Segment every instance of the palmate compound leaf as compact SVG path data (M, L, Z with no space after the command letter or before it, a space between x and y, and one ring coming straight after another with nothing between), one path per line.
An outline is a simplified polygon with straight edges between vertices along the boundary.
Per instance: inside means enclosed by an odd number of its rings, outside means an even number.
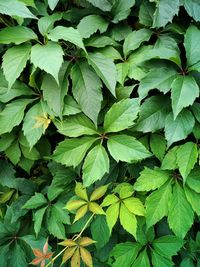
M104 147L100 144L98 145L96 145L87 155L84 161L83 168L83 183L85 186L89 186L93 183L102 178L104 174L109 172L109 159L106 151Z
M144 266L146 267L150 267L150 263L146 248L141 252L140 253L139 255L133 264L132 267L140 267Z
M169 205L168 222L170 227L177 237L184 238L186 234L189 230L193 223L194 217L194 213L191 206L188 201L186 197L185 193L182 187L176 181L176 183L173 188L173 192L171 201Z
M182 110L183 108L188 107L188 106L193 104L195 100L199 95L199 87L195 80L192 76L178 76L173 82L171 86L172 87L171 94L172 102L172 106L174 117L174 119L176 119L178 115Z
M20 75L26 65L27 62L30 56L31 47L30 44L20 44L22 45L12 47L7 50L3 56L3 62L2 64L3 72L7 81L10 89L16 80Z
M57 162L58 162L67 166L71 166L75 167L79 165L83 159L87 151L91 146L97 139L94 137L83 137L81 138L67 139L59 143L55 150L53 155L53 159Z
M108 148L109 151L111 155L117 162L122 161L130 163L135 161L139 161L146 158L151 156L151 153L138 141L133 137L122 134L120 135L110 136L107 144Z
M20 44L24 42L28 41L32 39L37 39L37 35L29 28L22 26L17 26L13 27L7 27L1 30L0 33L0 43L3 44L9 44L11 43Z
M134 124L133 122L137 117L139 110L139 106L138 99L124 99L120 101L112 105L112 106L106 114L104 120L104 124L103 126L106 133L109 132L117 132L128 128Z
M70 75L72 79L72 90L74 97L80 106L83 112L97 125L97 120L101 107L101 103L103 99L101 89L102 85L101 81L97 75L89 65L84 61L81 61L74 64Z
M58 75L60 69L63 62L63 57L64 53L61 47L58 43L56 43L49 41L47 44L43 45L38 44L34 45L31 49L31 61L34 65L34 66L39 68L50 74L54 77L58 84L59 84Z
M151 255L152 263L154 267L158 267L162 266L163 267L173 267L174 265L174 264L171 259L167 258L166 258L162 256L154 250L152 250Z

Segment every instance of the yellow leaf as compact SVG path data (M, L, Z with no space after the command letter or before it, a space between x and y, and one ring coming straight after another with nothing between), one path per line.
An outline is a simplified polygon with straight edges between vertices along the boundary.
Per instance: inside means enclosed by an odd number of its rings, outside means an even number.
M79 242L79 245L83 247L89 246L90 245L94 243L95 243L97 242L88 237L82 237Z
M108 226L110 230L111 233L112 229L116 223L118 218L119 214L120 203L115 203L111 205L106 211L106 217Z
M109 194L111 195L107 195L103 201L104 202L100 205L103 207L105 207L113 204L119 202L119 198L115 195L113 194Z
M68 202L66 206L66 209L70 211L73 210L75 210L86 204L88 202L81 200L72 200Z
M10 199L12 196L14 192L13 188L12 190L10 190L7 192L1 194L0 197L0 204L3 204L10 200Z
M88 205L85 205L83 206L79 209L78 210L76 213L76 215L73 223L77 221L81 218L87 213L88 209Z
M35 116L34 118L36 121L35 126L34 124L33 128L38 128L43 127L43 134L48 127L51 121L48 117L47 113L45 113L47 112L43 113L43 115L39 116Z
M81 183L77 182L76 184L75 191L76 195L85 200L88 201L87 191L86 190Z
M74 248L69 248L64 252L62 260L62 264L64 264L67 260L71 258L75 252L75 250L78 248L76 247L72 247Z
M97 203L93 202L89 202L89 209L92 213L97 214L101 214L105 215L105 213L101 207Z
M91 254L90 255L89 251L82 247L80 249L81 258L85 264L89 267L92 267L93 265Z
M90 201L92 201L100 199L106 192L109 185L106 185L102 186L94 190L92 194L91 193Z
M77 244L74 240L70 239L68 239L63 241L57 244L60 244L58 245L67 246L65 247L69 246L67 247L77 246Z
M73 255L71 259L71 267L80 267L80 256L79 249L77 249Z

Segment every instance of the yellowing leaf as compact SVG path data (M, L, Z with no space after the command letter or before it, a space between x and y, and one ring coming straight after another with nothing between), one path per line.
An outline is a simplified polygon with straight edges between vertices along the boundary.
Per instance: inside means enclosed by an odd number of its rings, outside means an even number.
M33 118L37 121L36 122L33 128L38 128L43 127L43 134L48 127L51 122L51 121L48 117L47 113L42 113L44 114L40 116L36 116Z
M92 213L97 214L105 214L105 213L101 207L100 208L100 204L99 206L98 204L94 202L90 202L89 205L89 209Z
M70 239L68 239L63 241L57 244L60 244L58 245L67 246L65 247L69 246L67 247L77 246L77 244L74 240Z
M90 255L89 251L82 247L80 249L81 258L85 264L89 267L92 267L93 266L91 254Z
M123 203L122 205L121 203L120 212L120 222L124 229L131 234L136 238L137 222L135 215L130 212Z
M63 256L62 263L63 264L72 257L74 253L77 248L78 247L71 247L73 248L69 248L64 252Z
M145 212L144 207L142 203L139 199L134 197L129 197L131 198L124 199L123 202L127 209L132 213L140 216L144 216Z
M79 245L85 247L90 245L96 242L97 241L95 241L88 237L82 237L80 241L79 240Z
M75 217L74 222L75 222L81 218L87 213L88 209L88 205L85 205L83 206L79 209L78 210Z
M81 183L77 182L76 184L75 191L76 195L85 200L88 201L87 191L86 190Z
M80 256L79 249L76 249L76 250L71 259L71 267L80 267Z
M81 200L72 200L68 202L66 206L66 209L70 211L73 210L75 210L86 204L88 202Z
M90 201L92 201L100 199L106 192L109 185L106 185L102 186L98 188L93 191L90 197Z

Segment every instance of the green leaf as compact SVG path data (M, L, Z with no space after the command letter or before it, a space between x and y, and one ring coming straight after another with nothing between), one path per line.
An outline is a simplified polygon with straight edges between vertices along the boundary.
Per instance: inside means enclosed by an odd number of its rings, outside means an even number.
M3 187L4 186L11 188L16 188L16 183L15 172L11 164L10 164L6 161L2 161L1 159L0 164L0 183Z
M188 0L182 0L182 4L183 2L184 7L189 15L190 16L195 20L198 21L200 21L200 3L198 1L194 0L186 1Z
M148 132L154 132L165 127L165 120L170 110L170 105L169 100L166 96L156 95L158 96L153 96L149 98L141 105L140 109L139 118L136 125L135 129L138 131L141 131L145 133Z
M166 267L173 267L174 265L171 259L167 258L164 257L157 253L156 253L153 249L151 254L152 258L152 262L154 267L161 267L159 266Z
M173 1L173 5L171 5L171 1L169 0L159 0L158 4L157 2L157 7L155 12L154 14L153 27L159 27L157 28L164 27L168 22L172 22L173 17L176 15L178 15L179 9L179 0L175 0Z
M26 255L24 250L16 243L13 247L11 251L10 252L9 262L9 266L21 267L25 267L27 266Z
M137 225L137 221L135 215L130 212L123 203L122 205L121 203L120 209L120 213L119 218L120 216L120 222L123 228L132 235L136 238Z
M152 169L145 167L145 168L140 174L134 185L134 189L138 191L147 191L154 190L158 188L164 184L171 178L171 172L158 169Z
M187 65L189 66L193 65L199 61L200 61L200 57L198 49L198 45L200 41L200 31L196 26L192 25L190 26L189 26L186 32L184 41L185 51L186 49Z
M16 80L20 75L24 68L25 67L30 55L31 47L29 44L22 44L22 45L11 47L13 48L9 48L3 56L3 62L2 64L3 72L7 81L8 81L9 87L10 89Z
M104 216L97 216L93 222L92 222L91 226L91 230L92 238L96 241L95 245L98 250L105 246L108 242L110 238L110 232L106 222L106 217ZM102 234L99 234L100 233Z
M108 144L108 149L111 155L117 162L120 161L128 162L130 163L134 161L138 161L146 158L151 156L151 153L138 141L133 137L125 135L115 135L117 136L113 136L109 137Z
M139 104L137 99L124 99L120 101L112 105L112 106L106 114L104 120L104 129L106 133L109 132L116 132L121 131L128 128L134 124L133 122L137 117L137 115L139 111Z
M189 110L183 110L177 117L174 121L173 114L171 113L170 112L166 118L165 125L165 136L167 140L168 146L168 147L175 142L184 139L192 132L195 122L194 118L192 114Z
M132 213L139 216L144 216L145 212L144 206L143 205L139 198L132 197L128 197L128 198L123 199L123 202L127 209Z
M15 166L20 160L21 156L21 151L19 147L19 144L16 140L10 147L5 150L5 153L6 155Z
M19 125L22 120L24 115L24 111L26 107L32 100L28 99L17 99L19 100L15 100L5 106L4 110L0 113L0 134L6 133L11 131L15 126Z
M182 110L183 108L188 107L188 106L193 104L195 99L199 96L199 87L196 82L194 78L191 76L179 76L173 81L172 86L171 94L172 102L172 106L174 117L174 119L176 119L178 115Z
M102 95L101 88L102 85L100 80L93 70L92 69L87 63L82 61L83 62L75 63L73 67L71 72L72 84L72 90L74 97L80 106L83 112L97 125L97 120L101 107L101 103L103 99Z
M88 38L92 35L99 30L101 32L99 33L104 33L107 29L108 25L108 22L102 17L98 15L89 15L82 18L77 27L78 30L83 38Z
M120 203L118 202L113 204L106 210L106 214L107 224L111 233L112 229L116 223L118 218L119 214Z
M164 137L162 135L158 134L151 134L150 141L150 146L153 153L160 161L162 161L164 157L166 149L166 141Z
M102 10L105 11L110 11L112 6L111 7L111 3L107 0L88 0L86 1L90 3L94 6L97 7Z
M139 22L143 25L148 26L152 26L153 22L153 14L155 10L153 3L148 2L150 1L144 0L140 6L139 13Z
M171 199L172 195L172 190L171 183L167 183L162 186L157 190L149 195L146 200L146 215L147 227L149 228L154 225L158 222L164 217L168 215L169 207L169 203Z
M22 18L29 18L36 19L36 18L29 10L24 3L21 2L16 0L5 0L7 1L1 0L0 3L0 13L3 14L11 16L16 16Z
M57 220L54 216L53 212L51 212L51 214L49 218L48 219L48 229L50 233L51 234L59 239L66 239L65 234L65 229L63 223Z
M9 44L11 43L20 44L24 42L28 41L32 39L37 39L37 35L29 28L22 26L17 26L13 27L7 27L1 30L0 33L0 43L3 44Z
M192 189L198 193L200 193L200 178L199 173L200 169L199 167L195 167L188 176L186 180L186 184Z
M159 73L157 68L150 70L150 71L141 81L138 89L139 95L139 99L141 100L145 98L148 94L150 90L155 89L155 88L164 93L166 93L169 91L172 84L177 75L177 71L175 69L171 68L166 68L162 67L164 68L159 68Z
M67 136L72 137L78 137L82 135L93 135L98 133L93 123L83 114L76 114L78 115L71 116L63 121L59 122L56 122L56 126L59 132L60 133Z
M140 253L136 260L132 266L133 267L145 267L143 266L147 267L150 267L150 264L148 256L146 249L145 249L141 252Z
M100 144L98 145L96 145L88 154L85 159L83 166L83 183L85 186L89 186L98 180L100 180L103 176L104 174L109 172L109 159L106 151L104 147Z
M111 252L110 256L114 257L115 261L112 265L114 267L120 267L118 266L129 267L133 263L137 256L141 248L141 245L138 243L126 242L124 243L120 243L115 246Z
M191 171L194 167L194 166L197 161L198 155L197 146L195 143L191 142L187 142L179 147L177 151L177 164L180 172L183 178L184 182L186 181L187 177Z
M71 139L67 139L59 143L55 150L53 155L53 159L57 162L58 162L67 166L71 166L75 167L79 165L85 156L85 155L87 151L96 140L96 138L92 137L81 137L83 138L75 139L77 138Z
M152 31L148 29L139 29L141 30L134 31L128 35L125 39L123 46L123 51L125 56L127 57L127 56L130 52L131 51L135 50L144 42L149 40L152 34Z
M67 95L64 100L64 103L63 116L66 115L74 115L80 113L81 113L81 111L80 107L75 100L71 96Z
M127 18L131 11L131 7L135 5L135 0L126 0L126 2L125 2L122 0L116 0L114 3L113 7L111 12L114 18L113 17L113 22L116 23Z
M177 183L174 185L172 198L169 207L168 222L170 227L177 237L184 238L186 234L190 228L192 226L194 217L194 213L189 203L186 198L184 191L181 186Z
M166 170L174 170L178 168L177 163L177 154L178 146L173 147L172 149L168 150L168 151L164 158L162 162L161 169Z
M69 62L64 62L60 70L58 75L59 85L57 83L54 78L50 75L46 74L44 77L41 87L43 91L43 96L48 105L53 111L57 116L62 117L62 113L64 106L64 97L66 96L68 89L68 80L67 78L68 74Z
M59 20L61 20L62 16L62 13L55 13L49 16L47 16L41 17L38 21L38 28L40 32L43 36L47 36L48 32L53 29L54 23Z
M55 42L58 42L59 38L60 39L71 42L71 43L76 45L77 46L81 48L85 51L86 51L83 43L81 35L78 30L71 27L68 27L58 26L49 32L48 37L51 40Z
M193 211L196 212L197 215L200 216L200 198L198 193L186 186L185 185L184 189L186 197L188 201L192 207Z
M60 45L49 41L46 45L42 45L38 44L34 45L31 50L31 62L35 65L33 66L38 67L48 73L52 75L59 84L58 75L59 71L61 67L63 60L63 56L64 54L62 49Z
M104 83L112 94L115 96L115 89L116 85L117 73L115 65L112 59L108 58L102 54L100 53L90 53L88 56L88 62L93 68L97 74L103 81Z
M34 219L34 230L36 234L37 237L41 229L43 218L46 211L47 207L43 207L45 208L42 208L36 211L34 214L33 221Z
M169 235L165 236L163 236L158 238L153 241L153 247L157 253L167 258L171 258L173 256L177 255L177 253L183 245L183 240L175 236Z
M48 0L48 4L51 10L53 11L58 3L60 1L58 0Z
M30 198L25 204L23 207L23 208L28 209L35 209L43 205L47 204L47 201L43 194L39 193L35 193L35 195Z

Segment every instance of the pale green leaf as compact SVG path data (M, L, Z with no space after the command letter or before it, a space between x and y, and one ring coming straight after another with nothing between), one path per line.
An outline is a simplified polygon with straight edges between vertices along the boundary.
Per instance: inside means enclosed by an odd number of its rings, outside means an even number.
M115 65L112 59L108 58L102 54L100 53L90 53L88 56L88 62L93 68L96 72L98 76L102 79L104 83L112 94L115 96L115 89L116 85L117 73Z
M164 158L162 162L161 169L166 170L173 170L178 169L177 160L177 154L178 146L174 146L172 149L168 150L168 151Z
M164 185L154 192L149 195L146 200L146 215L147 227L149 228L154 225L158 222L164 217L168 215L169 205L172 195L172 190L171 183L169 183Z
M108 26L108 22L102 17L98 15L89 15L82 18L77 27L80 33L83 38L88 38L92 35L99 30L101 34L102 33L106 31Z
M187 186L185 186L184 189L186 197L188 201L192 207L192 208L197 215L200 216L200 195L198 193L191 189Z
M192 105L196 98L199 97L199 87L195 80L192 76L178 76L173 82L171 86L172 88L171 93L172 103L172 107L174 116L174 120L182 110L184 108L190 106L188 105Z
M168 222L170 227L177 237L184 238L186 234L189 230L193 223L194 215L194 213L189 203L186 198L185 193L181 186L177 183L176 182L173 189L173 193L170 205L169 204Z
M127 209L132 213L139 216L144 216L145 212L144 206L143 205L139 198L131 197L124 199L123 202Z
M186 180L186 184L192 189L198 193L200 193L200 177L199 172L200 174L200 169L199 167L195 167L188 176Z
M41 17L38 21L38 28L40 32L43 36L46 36L51 29L52 31L55 22L59 20L61 20L62 16L62 13L55 13L49 16L47 16Z
M128 35L125 39L123 46L123 51L125 56L127 56L131 51L135 50L144 42L149 40L152 34L152 31L148 29L139 29L141 30L134 31Z
M155 10L153 3L149 2L148 0L144 0L140 6L139 13L139 22L143 25L148 26L152 26L153 22L153 14Z
M9 87L10 89L16 80L20 75L24 68L25 67L30 55L31 48L30 44L21 44L23 45L15 46L13 47L8 49L3 56L3 62L2 64L3 72L7 81L8 81Z
M72 84L72 90L74 97L80 106L83 112L96 124L97 124L97 120L101 107L101 103L103 99L101 89L102 84L99 78L89 65L85 62L81 61L83 62L75 63L73 67L71 72Z
M83 166L83 182L85 186L89 186L93 183L102 178L104 174L109 172L109 159L106 151L104 147L100 144L98 145L96 145L88 154L85 159Z
M55 150L53 155L53 159L57 162L58 162L67 166L71 166L75 167L79 165L85 156L85 155L87 151L95 141L97 139L93 137L81 137L83 138L75 139L77 138L71 139L67 139L59 143Z
M108 144L108 149L111 155L117 162L120 161L128 162L130 163L134 161L138 161L146 158L151 156L151 153L138 141L133 137L125 135L117 135L115 136L109 137Z
M121 204L120 209L120 213L119 218L120 216L120 222L122 226L125 230L136 238L137 225L137 221L135 215L129 211L127 207L123 204Z
M88 0L86 1L90 3L94 6L97 7L102 10L105 11L110 11L112 6L110 2L107 0Z
M137 117L137 115L139 111L139 104L137 99L124 99L112 105L110 109L106 114L104 120L104 128L105 132L116 132L121 131L128 128L134 124L133 122Z
M195 120L192 114L189 110L183 110L177 117L174 121L173 114L171 113L170 112L166 118L165 125L165 136L167 140L168 146L169 146L175 142L184 139L192 132L195 122Z
M24 42L28 41L32 39L37 39L37 35L29 28L22 26L17 26L13 27L7 27L1 30L0 33L0 43L3 44L9 44L11 43L20 44Z
M198 155L197 146L195 143L191 142L187 142L179 147L177 151L177 164L180 172L183 178L184 182L186 181L187 177L191 171L194 167L194 166L197 161Z
M111 233L112 229L116 223L118 218L119 214L120 203L115 203L111 205L106 211L106 215L107 223L110 231Z
M51 10L53 11L58 3L60 1L58 0L48 0L48 4Z
M63 61L63 57L64 53L60 45L49 41L46 45L42 45L38 44L34 45L31 50L31 61L34 65L34 66L39 68L52 75L59 84L58 75L59 71L61 67Z
M171 177L171 172L162 170L160 169L152 169L145 167L145 168L140 174L140 175L136 181L136 182L134 185L134 189L138 191L147 191L154 190L158 188L168 181Z
M184 6L184 7L189 15L190 16L195 20L198 21L200 21L200 5L199 1L193 0L187 1L189 0L182 0L182 2Z

